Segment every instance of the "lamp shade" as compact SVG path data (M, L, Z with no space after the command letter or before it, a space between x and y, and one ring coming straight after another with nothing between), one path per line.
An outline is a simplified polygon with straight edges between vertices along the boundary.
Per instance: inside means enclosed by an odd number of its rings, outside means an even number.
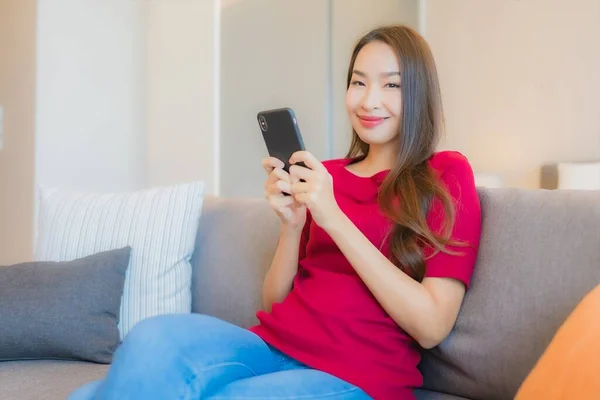
M558 189L594 190L600 190L600 162L591 162L587 163L560 163L557 165L558 173Z

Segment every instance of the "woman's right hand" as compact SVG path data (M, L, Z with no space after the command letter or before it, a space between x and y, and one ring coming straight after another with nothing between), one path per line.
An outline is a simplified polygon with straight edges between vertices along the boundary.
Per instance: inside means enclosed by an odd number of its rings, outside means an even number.
M283 193L291 193L291 183L290 176L287 172L283 170L284 163L276 158L272 157L268 157L262 160L262 165L268 175L265 185L265 196L273 209L281 219L283 224L291 228L298 229L302 229L306 221L306 206L299 204L292 195L287 196Z

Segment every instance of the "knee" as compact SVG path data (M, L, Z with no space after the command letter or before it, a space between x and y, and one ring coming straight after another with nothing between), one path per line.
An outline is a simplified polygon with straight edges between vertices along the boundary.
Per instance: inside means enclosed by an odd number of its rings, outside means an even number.
M174 334L174 328L178 325L174 323L178 316L176 315L162 315L151 317L138 322L131 330L124 339L119 349L120 353L127 353L128 355L143 358L143 356L153 356L172 354L175 343Z
M136 324L125 338L121 346L138 348L142 352L166 350L171 351L181 347L184 347L192 341L198 340L201 336L203 332L214 332L219 325L224 323L223 322L211 316L195 314L167 314L148 318Z
M123 342L132 341L138 342L142 341L147 342L152 342L158 339L164 339L168 334L170 323L173 316L171 315L159 315L161 316L156 316L145 319L139 322L133 327L125 338Z

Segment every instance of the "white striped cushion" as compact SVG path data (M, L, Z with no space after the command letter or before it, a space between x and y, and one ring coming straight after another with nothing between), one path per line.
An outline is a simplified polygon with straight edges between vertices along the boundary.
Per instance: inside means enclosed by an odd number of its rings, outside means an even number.
M105 251L130 246L132 250L121 303L119 327L121 341L136 323L151 316L170 313L191 313L191 260L204 196L204 182L195 182L169 187L152 189L129 193L85 193L44 187L40 188L40 208L35 259L39 261L68 261Z

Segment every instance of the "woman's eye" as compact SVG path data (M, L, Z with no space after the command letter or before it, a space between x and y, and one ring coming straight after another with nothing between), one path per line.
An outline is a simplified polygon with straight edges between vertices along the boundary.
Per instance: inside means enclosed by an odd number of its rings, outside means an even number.
M390 83L389 82L386 86L386 87L395 88L400 88L400 84Z
M364 83L360 81L352 81L351 84L355 86L364 86Z

